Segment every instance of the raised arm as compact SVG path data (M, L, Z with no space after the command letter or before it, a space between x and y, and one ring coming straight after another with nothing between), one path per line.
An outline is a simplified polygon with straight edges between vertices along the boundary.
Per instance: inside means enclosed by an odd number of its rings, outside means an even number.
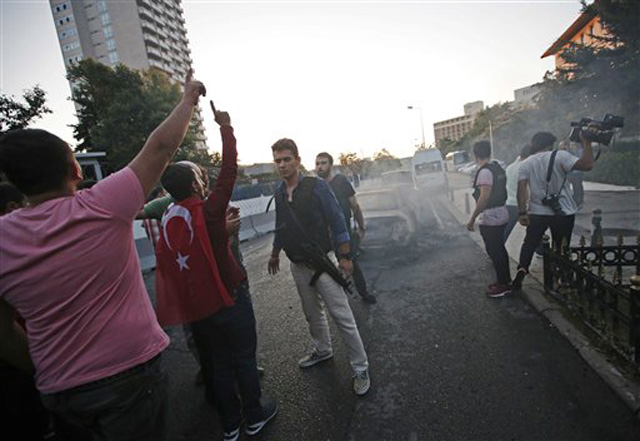
M226 215L227 207L232 195L237 175L237 156L236 141L231 124L230 117L227 112L217 111L214 106L212 101L209 101L214 115L215 121L219 124L222 138L222 165L214 187L208 197L205 203L205 209L206 215L218 220L223 219Z
M198 81L192 80L192 71L188 72L185 82L183 96L179 104L175 107L170 115L151 133L142 149L134 159L128 164L137 176L141 184L144 194L148 195L156 184L181 143L188 129L194 107L197 103L200 96L207 94L204 85Z
M591 170L593 167L595 162L593 156L592 149L592 145L591 141L585 138L583 133L581 131L580 136L583 149L582 155L574 165L572 169L574 170L587 171Z

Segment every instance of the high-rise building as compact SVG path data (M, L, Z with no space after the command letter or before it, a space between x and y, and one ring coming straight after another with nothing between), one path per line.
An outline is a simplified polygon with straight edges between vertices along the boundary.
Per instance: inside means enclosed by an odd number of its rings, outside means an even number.
M107 65L114 65L121 63L133 69L146 69L153 67L160 69L181 85L192 63L181 4L181 0L130 0L126 1L88 0L49 0L64 62L67 68L82 59L91 58ZM206 141L201 116L199 111L195 113L199 128L199 142L204 148Z
M441 142L446 139L453 141L458 141L471 129L478 113L484 109L484 105L482 101L475 101L475 102L464 104L464 115L457 117L434 123L434 135L436 147L440 147Z

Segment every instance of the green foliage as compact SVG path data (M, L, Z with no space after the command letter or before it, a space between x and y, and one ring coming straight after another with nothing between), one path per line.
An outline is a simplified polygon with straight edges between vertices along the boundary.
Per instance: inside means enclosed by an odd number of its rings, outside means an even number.
M112 68L87 58L70 68L68 78L73 84L72 98L78 105L78 124L73 126L75 139L80 142L76 150L99 151L106 151L109 162L116 170L126 166L139 151L152 131L166 118L181 98L181 91L179 85L173 82L162 72L153 68L146 71L136 71L121 64ZM190 160L206 167L212 167L219 163L219 155L215 157L196 145L196 131L195 121L193 120L183 142L175 156L175 160Z
M600 157L592 170L585 175L585 178L592 181L620 185L625 185L634 186L640 189L640 150L636 150L631 151L617 152L607 152Z
M0 95L0 135L11 130L26 128L32 120L42 117L45 113L52 113L50 109L46 107L46 92L36 85L33 89L24 91L22 98L27 104L20 103L10 96L4 95Z

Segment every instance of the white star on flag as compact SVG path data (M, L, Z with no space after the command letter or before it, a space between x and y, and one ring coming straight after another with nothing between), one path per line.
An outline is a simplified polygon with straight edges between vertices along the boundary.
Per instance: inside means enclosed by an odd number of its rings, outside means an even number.
M175 260L178 262L180 269L181 273L183 269L190 269L187 264L187 260L189 257L189 255L182 256L179 251L178 254L178 258Z

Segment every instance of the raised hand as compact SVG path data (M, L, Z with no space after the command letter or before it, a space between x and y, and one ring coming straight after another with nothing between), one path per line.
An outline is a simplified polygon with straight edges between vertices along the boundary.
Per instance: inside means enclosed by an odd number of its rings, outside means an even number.
M193 79L193 72L190 68L186 76L183 95L183 99L193 105L197 104L200 96L206 96L206 89L203 83Z
M214 115L214 120L221 126L230 126L231 124L230 116L227 112L221 111L216 110L215 106L212 100L210 100L210 104L212 111Z

